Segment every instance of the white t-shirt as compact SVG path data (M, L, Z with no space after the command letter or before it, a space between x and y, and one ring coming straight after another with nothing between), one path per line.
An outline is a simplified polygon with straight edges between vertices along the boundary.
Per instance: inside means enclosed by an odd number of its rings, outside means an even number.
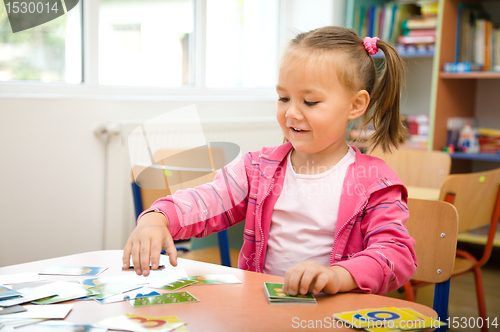
M347 154L332 168L322 173L313 175L297 174L292 167L290 151L287 158L287 168L282 192L277 201L273 212L263 273L283 276L288 268L303 261L313 261L325 266L329 266L331 253L334 237L342 188L348 166L355 161L355 152L350 146Z

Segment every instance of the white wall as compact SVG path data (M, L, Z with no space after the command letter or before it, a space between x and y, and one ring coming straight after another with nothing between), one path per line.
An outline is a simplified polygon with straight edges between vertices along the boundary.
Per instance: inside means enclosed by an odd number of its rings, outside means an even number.
M240 100L198 100L194 97L184 100L153 100L129 98L60 98L0 97L0 208L0 266L9 265L75 253L103 249L105 145L93 134L93 127L106 121L147 119L184 106L196 104L201 120L208 117L273 116L276 102L272 99L254 100L247 98Z

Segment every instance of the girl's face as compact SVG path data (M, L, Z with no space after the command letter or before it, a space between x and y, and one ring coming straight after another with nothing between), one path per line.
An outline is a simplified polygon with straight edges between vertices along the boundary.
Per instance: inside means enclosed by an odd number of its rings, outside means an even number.
M279 73L278 84L276 88L279 97L277 111L277 118L284 135L292 144L295 150L301 154L312 154L325 155L337 152L345 154L347 150L345 138L346 131L349 120L356 118L352 111L355 103L356 95L341 84L334 69L329 70L322 66L293 59L288 65L280 69Z

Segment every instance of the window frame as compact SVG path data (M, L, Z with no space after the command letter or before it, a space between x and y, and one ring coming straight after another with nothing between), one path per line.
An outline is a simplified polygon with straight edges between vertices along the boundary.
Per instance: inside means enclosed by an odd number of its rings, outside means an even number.
M194 37L194 45L197 57L194 57L193 85L185 85L178 87L144 87L99 85L99 10L100 0L81 1L82 7L82 39L83 47L82 78L83 82L79 84L71 84L59 82L15 81L0 82L0 97L36 97L59 98L92 98L174 100L226 99L231 100L276 100L276 93L274 87L262 88L234 87L230 88L207 88L206 83L206 34L207 12L207 0L193 0L195 28ZM281 37L285 0L279 0L278 24L276 33ZM278 45L279 49L283 45Z

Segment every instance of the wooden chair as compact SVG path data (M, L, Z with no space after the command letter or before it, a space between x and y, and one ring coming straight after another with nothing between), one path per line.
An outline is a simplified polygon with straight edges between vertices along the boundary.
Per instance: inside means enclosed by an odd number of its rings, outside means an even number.
M408 186L432 188L440 189L446 178L450 174L451 164L451 157L447 153L440 151L431 151L401 148L401 149L392 151L392 153L385 153L378 148L370 152L370 155L378 157L385 161L398 175L403 183Z
M169 195L180 189L191 188L211 181L215 178L214 162L220 161L222 151L213 150L208 153L208 165L204 164L203 154L207 151L192 149L187 151L177 150L159 150L154 155L155 165L135 165L132 169L132 187L134 199L134 204L137 216L144 210L150 207L156 199ZM202 239L191 238L192 250L182 256L188 258L213 263L219 263L225 266L231 266L231 257L236 258L240 250L230 249L227 231L224 230L216 234L212 234ZM216 247L210 248L206 246L214 246L217 242L220 261L215 259ZM169 165L165 165L164 160L168 160Z
M491 171L471 173L467 174L454 174L449 176L443 185L440 195L440 199L451 203L456 207L460 217L460 221L459 232L466 232L490 225L489 226L488 234L482 255L479 260L467 251L461 250L457 250L457 256L452 277L459 276L470 272L474 273L476 283L476 287L479 315L485 323L489 316L487 316L481 267L489 260L491 254L500 216L500 197L499 193L500 183L500 168ZM486 324L484 324L481 331L488 331Z
M458 223L458 215L457 211L453 205L447 202L427 200L415 199L410 198L408 202L410 217L405 224L410 234L416 240L415 251L417 256L418 264L417 270L412 277L412 280L417 280L435 284L434 298L433 307L441 321L446 321L448 315L447 311L448 309L450 278L454 265L457 241ZM405 292L408 300L414 301L414 293L410 281L405 287Z
M454 174L449 176L443 184L440 194L440 200L452 203L456 208L460 218L459 233L466 232L489 225L489 231L481 258L478 260L469 252L462 250L457 250L455 262L451 277L456 277L470 272L474 273L476 284L476 289L479 315L485 323L488 316L487 316L481 268L489 259L491 254L498 224L500 216L500 197L499 193L500 179L500 169L496 169L491 171L463 174ZM426 283L418 282L413 283L412 288L417 288L425 285ZM413 289L408 287L407 297L413 295ZM486 324L484 324L481 331L488 331Z

